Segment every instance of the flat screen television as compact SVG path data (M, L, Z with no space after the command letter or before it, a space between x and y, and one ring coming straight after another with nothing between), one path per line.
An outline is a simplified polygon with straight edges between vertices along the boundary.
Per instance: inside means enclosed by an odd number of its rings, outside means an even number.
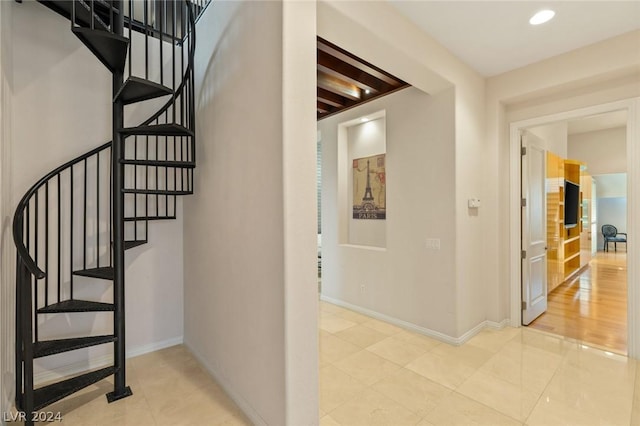
M565 195L564 204L565 211L564 218L564 224L566 229L577 226L579 218L578 216L579 212L579 185L571 181L565 180L564 191L564 197Z

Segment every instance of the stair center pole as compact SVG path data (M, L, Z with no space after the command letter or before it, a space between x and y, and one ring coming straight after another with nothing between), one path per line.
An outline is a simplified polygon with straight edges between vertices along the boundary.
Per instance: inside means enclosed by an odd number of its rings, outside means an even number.
M132 391L126 384L125 312L124 221L124 166L121 162L124 158L124 138L117 130L124 127L124 106L121 100L117 99L113 101L112 116L112 129L113 141L112 146L111 177L113 181L112 198L113 261L114 275L113 285L114 297L114 333L116 337L114 344L114 365L115 369L114 388L113 392L107 394L108 401L112 402L132 395ZM113 2L114 7L121 11L113 23L113 34L123 36L124 31L124 11L122 1L118 0ZM123 85L124 77L124 69L117 69L113 71L112 97L113 99Z

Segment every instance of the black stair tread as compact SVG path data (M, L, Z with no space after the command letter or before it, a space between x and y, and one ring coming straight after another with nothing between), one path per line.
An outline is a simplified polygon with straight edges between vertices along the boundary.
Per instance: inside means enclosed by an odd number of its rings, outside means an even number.
M126 188L121 191L124 193L145 194L156 195L190 195L194 192L190 191L167 190L145 189L140 189Z
M166 136L193 136L193 132L185 127L174 123L164 124L148 125L118 129L118 131L124 135L143 135Z
M164 220L169 220L176 219L176 218L175 214L174 216L145 216L129 217L125 217L124 220L127 221L143 221Z
M113 342L117 340L116 336L112 335L102 335L100 336L95 336L75 338L59 339L55 340L41 341L34 343L34 358L37 358L74 350L87 347Z
M135 165L146 166L171 167L180 168L195 168L195 163L187 161L178 161L156 160L142 160L124 159L119 161L123 164Z
M138 246L143 245L147 243L147 240L126 240L124 243L124 249L127 250Z
M98 268L94 268L82 270L73 271L74 275L97 278L102 279L113 280L114 276L114 271L113 267L100 267Z
M104 31L80 27L74 27L72 31L94 54L110 71L123 70L125 65L129 41L127 38Z
M116 368L112 366L87 373L56 383L34 390L34 410L38 410L62 399L78 391L107 377L116 373Z
M77 312L87 312L110 311L114 311L114 305L110 303L97 302L72 299L49 305L45 307L38 309L37 313L54 313Z
M121 100L125 104L129 104L152 99L163 96L170 95L173 93L171 89L163 85L141 78L133 76L130 76L124 83L113 100Z

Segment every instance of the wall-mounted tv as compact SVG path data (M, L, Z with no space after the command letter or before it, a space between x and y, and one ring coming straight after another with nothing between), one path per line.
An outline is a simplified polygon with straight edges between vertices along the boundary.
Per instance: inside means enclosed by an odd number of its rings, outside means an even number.
M565 228L572 228L577 226L579 218L579 191L580 193L579 185L571 181L565 180L564 191L564 210L565 208L564 220Z

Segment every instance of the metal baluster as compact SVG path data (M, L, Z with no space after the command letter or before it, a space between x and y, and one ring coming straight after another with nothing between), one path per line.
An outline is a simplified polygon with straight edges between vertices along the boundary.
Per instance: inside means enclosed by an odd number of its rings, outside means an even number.
M23 294L22 289L24 284L22 280L23 275L21 274L22 268L21 266L20 255L16 254L16 284L15 293L16 291L15 308L16 315L15 328L16 344L14 349L15 355L15 402L18 409L24 409L23 390L23 373L24 375L23 364L24 349L22 330L23 330L21 310ZM17 241L23 242L23 226L19 226ZM18 219L24 222L23 216Z
M145 43L145 78L147 79L149 78L148 71L149 54L148 37L149 30L148 19L148 0L144 0L144 7L143 20ZM132 50L130 49L130 55Z
M112 225L113 221L113 207L112 209L113 202L112 198L113 186L113 181L111 178L112 160L112 156L110 155L110 151L106 151L109 153L108 158L109 163L109 167L106 173L109 178L109 214L108 233L109 239L112 243L108 250L109 254L109 265L113 267L113 241L114 241Z
M87 179L88 179L87 175L88 171L87 166L87 160L85 157L84 162L84 189L83 202L84 206L83 223L83 269L87 269L87 265L86 261L87 253L87 201L88 197L87 192L88 184Z
M35 206L34 231L34 245L35 255L34 257L36 265L38 265L38 251L39 242L38 235L38 217L39 219L38 210L38 206L39 202L38 191L35 191ZM35 289L33 297L34 309L34 313L38 312L37 311L38 305L38 280L34 278L34 283ZM36 343L38 340L38 327L37 314L34 320L34 336Z
M182 2L182 8L181 30L182 38L180 59L181 65L181 71L180 73L181 79L184 75L184 62L185 42L186 38L185 31L185 21L187 16L186 3ZM185 122L184 115L184 97L180 93L180 110L181 120L180 122L183 126Z
M70 219L69 223L70 229L70 252L69 259L70 287L70 299L74 299L74 284L73 265L74 243L73 239L74 233L74 220L73 222L74 214L74 204L73 200L74 196L74 184L73 171L74 165L71 165L70 170Z
M163 20L165 8L165 4L163 3L157 2L156 5L161 5L159 24L159 42L160 56L159 54L160 60L160 84L164 84L163 75L164 77L163 68L163 63L164 65L163 56L163 30L164 32L163 24ZM158 17L158 13L156 10L156 17Z
M158 136L156 136L156 140L155 155L156 160L159 160L159 143ZM155 168L156 175L155 184L155 189L158 190L159 178L159 168L157 165ZM159 216L159 195L155 194L156 208L156 216Z
M57 175L57 298L58 304L61 300L61 187L60 172Z
M172 122L176 124L176 100L175 96L176 86L176 48L177 50L176 43L177 16L176 1L172 2L173 6L173 12L172 39L173 37L172 44L172 92L174 93L172 109L172 115L173 119Z
M97 267L100 268L100 181L99 177L100 173L100 155L101 154L97 153L96 158L96 250L95 254L97 261Z
M137 136L135 136L134 143L134 159L137 160L138 158L138 141ZM138 188L137 181L138 166L137 163L134 167L134 188L136 189ZM138 215L137 214L137 206L138 194L134 193L133 195L134 199L134 216ZM138 228L134 221L134 240L138 241ZM146 1L145 4L146 6Z
M114 8L112 3L110 1L109 3L109 21L110 29L113 30L113 22ZM124 10L121 10L120 13L124 13Z
M133 4L130 0L128 6L129 29L128 36L129 44L128 51L125 56L128 56L128 64L127 68L128 70L127 77L132 77L132 52L134 49L134 40L132 28L134 19ZM123 25L122 30L120 35L124 35L124 18L125 14L124 7L125 6L124 2L120 2L120 7L121 15L123 15L122 21ZM114 27L115 23L112 19L111 24L111 32L115 35L115 29Z
M145 233L144 231L145 240L148 240L148 219L150 215L149 212L149 194L145 194L144 197L145 201L144 208L144 215L146 218L144 222L144 227ZM145 138L145 157L148 161L150 159L149 142L149 138L147 135ZM145 181L144 188L149 190L149 166L145 164ZM136 227L138 227L138 222L134 222Z
M32 313L31 304L32 290L31 275L23 262L19 262L20 266L16 273L22 276L22 282L20 288L21 295L20 299L21 305L19 311L22 314L20 322L22 327L21 334L23 345L23 359L24 389L25 390L22 404L23 411L30 415L34 410L33 351L33 344Z
M47 273L45 277L45 306L49 305L48 299L49 277L48 270L49 272L49 181L47 180L45 184L45 248L45 270Z

